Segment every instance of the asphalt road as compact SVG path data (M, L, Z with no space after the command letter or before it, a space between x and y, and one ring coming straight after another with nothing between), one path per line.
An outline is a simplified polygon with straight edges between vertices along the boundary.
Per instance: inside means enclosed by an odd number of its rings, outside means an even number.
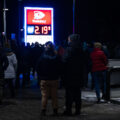
M65 97L64 90L60 90L58 91L59 105L59 116L56 117L52 116L52 112L51 101L49 100L47 108L47 116L43 117L40 115L41 105L41 99L40 90L38 89L30 89L26 88L28 89L17 91L17 95L15 99L10 99L9 95L9 91L6 92L7 96L4 98L3 103L4 104L0 105L0 120L43 120L62 120L60 119L67 120L119 120L120 118L120 105L111 103L106 103L96 104L95 99L90 99L86 97L86 100L84 96L86 96L88 93L90 96L90 93L85 92L84 91L82 95L84 99L82 101L82 106L81 115L77 116L63 116L61 115L64 110ZM73 113L74 111L74 104L73 106Z

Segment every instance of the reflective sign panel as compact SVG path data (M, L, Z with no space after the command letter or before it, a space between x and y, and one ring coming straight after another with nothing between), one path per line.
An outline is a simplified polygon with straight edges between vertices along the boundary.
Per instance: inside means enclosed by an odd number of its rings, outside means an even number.
M52 41L54 41L53 30L53 8L42 8L30 7L26 7L24 8L25 14L25 40L26 44L28 41L31 45L31 43L40 42L38 43L43 44L47 42L48 41L54 42Z

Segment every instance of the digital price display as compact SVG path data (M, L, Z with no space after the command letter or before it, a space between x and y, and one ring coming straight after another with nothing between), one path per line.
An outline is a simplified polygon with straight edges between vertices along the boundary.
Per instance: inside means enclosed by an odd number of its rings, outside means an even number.
M42 8L30 7L26 7L24 8L25 14L25 34L24 32L25 36L25 40L26 44L27 42L31 44L32 43L39 42L40 44L44 44L48 41L54 42L52 41L54 41L53 38L54 37L53 34L53 8Z

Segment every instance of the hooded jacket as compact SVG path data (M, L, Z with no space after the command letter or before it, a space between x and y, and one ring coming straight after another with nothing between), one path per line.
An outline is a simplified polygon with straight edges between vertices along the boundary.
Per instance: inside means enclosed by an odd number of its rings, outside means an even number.
M60 63L61 65L60 58L53 52L55 51L50 51L52 50L48 51L45 51L41 57L40 57L38 61L37 65L36 69L37 67L37 72L40 77L41 80L57 80L59 78L60 74L60 65L61 67Z

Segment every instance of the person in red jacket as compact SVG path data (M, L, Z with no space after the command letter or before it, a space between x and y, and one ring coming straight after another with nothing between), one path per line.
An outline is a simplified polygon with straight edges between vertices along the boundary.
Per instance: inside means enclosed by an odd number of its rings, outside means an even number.
M102 88L102 98L105 99L106 95L106 79L107 65L108 61L106 56L102 50L101 51L102 45L102 44L98 42L94 43L94 49L90 56L91 56L92 64L92 69L93 77L95 85L96 94L97 98L97 103L101 102L100 101L100 88Z

